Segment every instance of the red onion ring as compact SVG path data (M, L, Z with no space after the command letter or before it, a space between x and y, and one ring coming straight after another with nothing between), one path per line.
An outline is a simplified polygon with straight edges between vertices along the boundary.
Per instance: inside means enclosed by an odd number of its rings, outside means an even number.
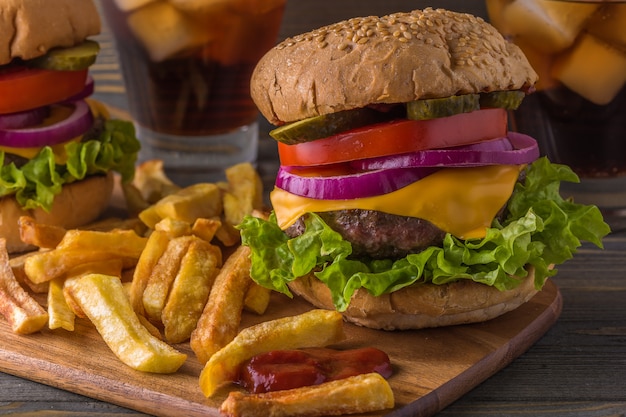
M448 167L466 167L490 165L518 165L530 163L539 157L539 149L536 141L529 136L509 131L508 137L454 148L429 150L351 162L349 166L361 172L346 175L322 176L323 175L307 176L298 175L299 168L287 166L280 166L275 183L277 187L296 195L315 199L334 200L364 198L393 192L431 174L441 168Z
M49 126L19 129L0 129L0 145L12 147L26 148L31 147L41 147L61 143L83 134L93 125L93 116L89 107L85 101L80 100L72 103L74 110L70 116L59 122Z
M413 167L464 167L488 165L519 165L533 162L540 154L537 142L529 136L514 132L508 132L507 137L492 140L475 144L446 149L433 149L395 155L391 156L352 161L350 166L359 170L370 170L391 169Z
M45 107L39 107L35 109L12 113L4 114L0 114L0 129L18 129L41 124L48 114L47 108Z
M280 188L293 194L314 199L333 200L362 198L385 194L395 191L431 174L439 169L430 167L385 169L362 172L354 174L334 176L300 176L292 172L293 167L281 166L277 175L275 185Z

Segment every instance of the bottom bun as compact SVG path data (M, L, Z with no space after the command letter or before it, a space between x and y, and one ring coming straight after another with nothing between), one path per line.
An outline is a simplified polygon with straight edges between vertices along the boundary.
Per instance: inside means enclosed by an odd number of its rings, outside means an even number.
M74 228L82 226L97 219L104 211L108 207L112 193L114 184L113 173L105 175L95 175L74 183L64 185L60 194L56 195L50 213L40 209L25 210L21 208L14 197L5 197L0 200L0 235L6 239L8 253L16 253L34 249L33 247L22 242L19 231L18 221L21 216L29 216L33 218L39 223L58 226L66 228Z
M523 279L517 288L506 291L501 291L493 287L467 280L460 280L456 282L442 285L428 284L416 284L392 293L375 297L362 288L357 290L353 296L349 306L343 315L346 320L365 327L388 330L401 330L448 326L486 321L513 310L529 300L538 292L534 285L534 269L530 269L527 277ZM334 309L330 292L327 286L310 274L287 284L291 290L318 308Z

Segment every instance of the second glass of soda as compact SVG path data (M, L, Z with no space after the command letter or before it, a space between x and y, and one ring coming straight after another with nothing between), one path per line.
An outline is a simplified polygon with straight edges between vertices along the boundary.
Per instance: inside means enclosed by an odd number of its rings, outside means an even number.
M105 17L114 35L127 93L129 109L142 145L140 160L163 159L166 174L180 185L218 180L226 167L242 162L256 161L258 144L258 111L249 94L249 80L257 61L276 43L286 0L102 0Z

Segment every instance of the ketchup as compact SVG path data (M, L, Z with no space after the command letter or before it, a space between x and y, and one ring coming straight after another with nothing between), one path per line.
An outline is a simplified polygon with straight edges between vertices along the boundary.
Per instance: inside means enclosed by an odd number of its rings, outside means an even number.
M392 369L388 355L379 349L373 348L364 348L340 351L327 348L307 348L295 350L277 350L255 356L242 364L239 373L239 384L250 392L257 393L289 389L320 384L324 382L341 379L361 374L376 372L387 379L392 373Z

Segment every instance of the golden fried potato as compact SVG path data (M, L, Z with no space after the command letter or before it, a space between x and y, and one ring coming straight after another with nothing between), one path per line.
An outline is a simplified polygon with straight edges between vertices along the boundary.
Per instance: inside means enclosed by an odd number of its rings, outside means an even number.
M88 316L82 310L81 308L72 297L71 288L74 283L85 275L80 275L78 276L70 277L63 280L63 293L66 303L68 307L73 313L77 317L85 319Z
M195 329L192 333L190 343L192 349L201 363L205 363L213 354L233 340L239 329L244 298L251 281L250 276L250 248L246 246L239 246L235 252L228 257L223 267L217 275L205 307Z
M261 210L263 203L263 186L261 178L253 166L249 163L241 163L231 166L225 170L228 186L228 192L224 194L224 211L226 220L232 225L237 225L243 220L244 216L249 214L254 210Z
M55 249L34 254L26 258L24 264L24 270L28 278L36 284L42 283L63 275L72 269L82 264L117 259L122 259L124 268L134 267L147 242L147 238L138 236L133 230L114 230L109 232L78 230L73 229L67 231L63 239Z
M294 349L306 347L323 347L338 342L344 337L342 315L336 311L314 309L302 314L268 321L244 329L227 345L212 355L202 370L200 377L200 386L203 393L206 397L211 397L222 384L235 381L237 377L238 368L242 362L256 355L279 349Z
M32 217L28 216L21 216L18 220L18 224L21 240L25 243L36 246L40 248L55 248L62 240L66 232L64 228L57 226L47 225L39 223Z
M148 238L146 245L138 261L133 273L133 277L129 291L129 298L135 312L140 316L144 316L145 312L143 304L143 295L151 275L155 266L167 248L170 239L166 232L158 231L153 231Z
M217 185L210 183L198 183L182 189L175 193L165 197L141 212L138 217L150 228L154 228L159 221L165 218L170 218L176 220L181 220L192 224L198 218L209 218L215 216L219 216L223 210L221 193Z
M147 318L154 322L160 322L162 311L165 305L171 287L180 268L181 262L191 243L195 239L199 239L192 236L182 236L168 241L167 246L165 250L154 266L149 276L144 290L142 296L143 309Z
M187 356L152 335L142 324L133 310L124 290L123 285L117 277L95 274L91 274L73 281L69 287L71 296L88 317L111 350L122 362L134 369L145 372L162 373L175 373L185 361Z
M248 289L244 299L244 310L260 315L264 314L270 302L271 290L252 282Z
M25 271L25 260L29 257L37 254L39 252L28 252L18 256L12 257L9 261L11 267L13 271L14 275L18 282L21 286L26 287L31 291L36 294L46 294L49 286L48 282L38 283L33 283L27 275Z
M137 166L133 180L133 184L139 192L143 200L149 204L153 204L164 197L171 194L175 193L180 190L180 187L173 183L167 176L164 171L162 160L155 159L142 162Z
M57 245L56 249L70 250L95 251L105 251L114 254L123 252L123 257L134 258L138 259L146 244L147 238L138 235L134 230L126 229L115 229L106 231L94 230L83 230L73 229L67 231L61 242Z
M215 236L223 245L228 247L233 246L239 243L241 239L240 232L231 224L225 221L224 220L221 227L216 231Z
M16 280L9 262L9 256L6 247L6 240L0 237L0 313L9 323L12 329L15 333L28 334L36 332L42 329L46 324L48 320L48 315L45 309L24 290Z
M185 221L168 218L164 218L155 225L154 230L164 232L171 238L188 235L192 234L191 224Z
M213 217L211 218L199 218L193 223L192 228L192 233L195 235L208 242L211 242L222 225L222 223L219 217Z
M133 230L137 235L141 236L146 232L147 228L138 218L134 217L128 218L109 217L97 220L80 228L82 230L87 230L105 232L109 232L117 230Z
M364 413L393 408L395 403L394 395L388 382L379 373L369 373L311 386L259 394L247 394L237 391L230 392L227 398L220 407L221 412L230 417L296 417L300 416L312 417Z
M180 343L189 339L202 313L214 282L222 263L222 255L219 248L199 238L192 241L181 262L180 267L169 292L166 303L161 314L161 318L164 328L165 339L170 343Z
M74 277L81 277L88 274L94 273L115 276L121 279L124 262L121 258L115 258L102 261L97 261L80 264L66 272L65 277L67 279Z
M49 317L48 322L48 327L53 330L55 329L62 328L68 331L74 331L75 319L76 316L73 310L66 301L63 289L65 279L61 278L57 278L49 281L49 289L47 297L47 309Z

